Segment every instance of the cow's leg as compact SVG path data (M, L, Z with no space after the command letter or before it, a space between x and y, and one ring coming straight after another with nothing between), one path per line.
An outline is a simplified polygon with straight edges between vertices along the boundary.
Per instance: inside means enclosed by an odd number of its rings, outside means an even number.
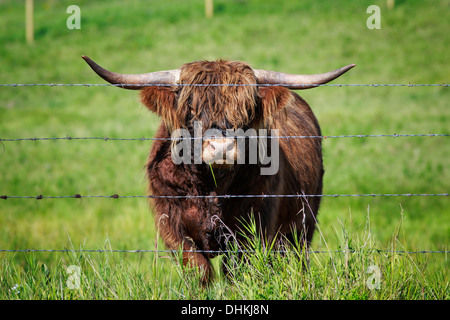
M176 252L182 248L182 263L184 267L194 267L198 268L202 275L201 280L203 285L209 284L213 278L213 269L209 258L203 253L198 251L196 246L192 238L182 234L177 227L179 225L175 222L170 223L170 218L168 214L158 214L158 212L164 212L161 210L156 212L155 220L158 228L159 233L163 239L166 247ZM177 215L177 212L171 214L172 217ZM167 208L166 212L170 210Z
M202 285L206 286L212 281L214 277L214 273L212 265L210 259L201 252L196 251L195 247L186 240L183 245L183 251L182 255L183 261L183 267L193 267L198 268L201 275L201 279Z

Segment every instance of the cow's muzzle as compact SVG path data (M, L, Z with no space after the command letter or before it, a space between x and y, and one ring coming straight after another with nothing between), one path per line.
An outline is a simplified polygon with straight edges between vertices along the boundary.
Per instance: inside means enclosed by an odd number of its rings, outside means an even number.
M226 138L218 136L213 136L203 140L202 149L202 158L203 162L210 165L214 167L229 167L236 163L237 159L237 149L236 140L232 137L226 137Z

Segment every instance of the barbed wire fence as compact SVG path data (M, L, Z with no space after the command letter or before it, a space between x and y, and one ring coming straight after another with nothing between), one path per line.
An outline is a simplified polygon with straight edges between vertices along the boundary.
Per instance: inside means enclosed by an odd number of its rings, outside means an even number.
M450 193L381 193L359 194L323 194L319 195L291 194L282 194L226 195L180 195L176 196L160 195L120 195L116 193L112 195L82 195L78 193L71 195L38 195L34 196L26 195L0 195L0 199L4 200L13 199L32 199L36 200L51 199L73 199L92 198L115 199L145 198L150 199L158 198L171 199L214 198L223 198L227 199L236 198L296 198L323 197L399 197L448 197ZM370 134L303 136L246 136L246 138L309 139L368 138L438 137L449 137L450 135L445 133L409 134L395 134ZM179 140L179 138L154 138L150 137L135 138L99 137L67 137L39 137L17 138L0 138L0 143L9 142L32 141L52 141L65 140L69 141L86 140L113 141L147 141L170 140ZM21 253L42 252L65 253L73 252L100 253L175 253L181 250L155 250L137 249L133 250L101 249L0 249L0 252L10 252ZM128 84L123 84L61 83L3 83L0 87L118 87L123 87ZM312 86L321 87L408 87L449 87L448 83L419 84L407 83L392 84L383 83L379 84L318 84ZM140 84L135 86L171 87L178 86L196 86L200 87L211 86L256 86L260 87L275 86L290 86L285 84ZM371 249L371 251L381 253L416 254L434 254L438 253L449 254L449 250L422 250L416 251ZM356 250L312 250L307 253L336 253L357 252ZM230 252L226 250L215 251L211 250L195 250L195 252L220 254ZM286 250L275 250L274 252L286 253ZM202 137L190 137L189 139L202 139ZM191 250L183 250L181 252L194 252ZM311 87L310 83L304 86ZM251 252L245 250L241 252Z
M251 253L256 251L250 250L158 250L137 249L133 250L107 249L0 249L0 252L18 252L27 253L40 252L63 253L139 253L174 253L185 252L192 253L221 254L237 252L242 253ZM448 254L450 251L446 250L423 250L417 251L395 250L389 250L371 249L366 251L377 253L385 253L408 254L427 254L441 253ZM352 253L359 252L359 250L350 249L348 250L315 250L307 251L307 253L313 253L317 254L328 253ZM287 250L270 250L274 253L287 253L292 252Z
M258 138L281 139L326 139L349 138L385 138L390 137L394 138L409 137L448 137L450 134L436 134L431 133L427 134L377 134L379 135L371 134L345 135L331 135L309 136L251 136L253 135L244 136L247 138ZM65 137L40 137L18 138L0 138L0 142L25 141L36 141L59 140L92 140L115 141L166 141L179 140L179 138L153 138L149 137L135 138L130 138L100 137L75 137L67 136ZM203 137L185 137L182 139L203 139ZM214 137L210 137L210 139L214 139Z
M388 84L384 83L378 84L372 84L296 84L296 86L315 87L448 87L450 84L444 83L435 83L431 84L427 83L423 84L404 83L394 84ZM100 84L84 83L77 84L75 83L6 83L4 84L0 84L0 87L46 87L44 86L53 87L106 87L110 86L121 87L129 86L129 84L114 84L104 83ZM178 84L133 84L134 87L146 87L150 86L155 87L181 87L188 86L205 87L209 86L216 87L225 86L234 87L232 86L243 87L247 86L266 87L278 86L285 87L290 87L293 85L281 84L194 84L180 83Z
M162 195L127 195L121 196L116 193L112 195L83 195L79 194L60 196L46 196L42 195L32 196L0 195L0 199L6 200L9 199L33 199L37 200L48 199L66 199L71 198L75 199L88 198L108 198L113 199L126 198L137 198L160 199L202 199L223 198L227 199L238 198L297 198L330 197L334 198L341 197L415 197L419 196L426 197L439 196L448 197L450 193L431 193L423 194L418 193L394 194L377 194L373 193L369 194L313 194L309 195L299 194L274 194L230 195L183 195L174 196Z

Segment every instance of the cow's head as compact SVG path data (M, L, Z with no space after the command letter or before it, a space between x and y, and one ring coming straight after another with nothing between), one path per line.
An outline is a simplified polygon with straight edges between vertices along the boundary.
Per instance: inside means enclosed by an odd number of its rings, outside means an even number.
M151 110L162 117L170 133L181 129L186 130L194 137L200 133L204 138L202 144L202 162L213 164L217 166L227 166L240 157L235 139L225 138L229 131L270 128L271 118L293 99L288 89L309 89L328 82L338 77L356 65L352 64L333 71L322 74L310 75L299 75L254 69L242 62L220 60L216 61L200 61L185 64L178 69L140 74L120 74L106 70L84 55L83 57L92 69L101 77L112 84L128 89L141 89L141 101Z

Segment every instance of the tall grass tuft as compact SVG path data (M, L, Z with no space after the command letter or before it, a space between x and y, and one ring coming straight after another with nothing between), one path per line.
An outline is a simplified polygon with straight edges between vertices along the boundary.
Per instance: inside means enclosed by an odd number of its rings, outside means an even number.
M376 249L377 244L371 237L369 220L366 229L363 239L353 238L342 223L341 230L335 230L340 242L338 250L313 251L300 251L298 242L293 244L284 239L281 243L269 242L258 234L254 219L244 226L244 243L230 243L230 252L235 258L226 268L228 272L228 298L235 299L389 299L449 299L449 286L448 275L445 269L439 271L427 272L427 261L434 257L421 255L417 256L396 249L401 246L394 234L391 248L383 250Z

